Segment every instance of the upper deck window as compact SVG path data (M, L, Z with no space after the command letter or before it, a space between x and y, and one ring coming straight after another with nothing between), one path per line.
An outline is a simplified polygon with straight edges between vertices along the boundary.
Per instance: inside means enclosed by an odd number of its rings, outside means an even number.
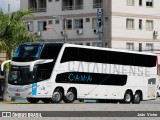
M33 61L37 59L38 59L40 53L42 48L42 46L38 45L20 45L22 46L18 46L20 47L15 51L14 56L12 60L14 61L21 62L26 62Z

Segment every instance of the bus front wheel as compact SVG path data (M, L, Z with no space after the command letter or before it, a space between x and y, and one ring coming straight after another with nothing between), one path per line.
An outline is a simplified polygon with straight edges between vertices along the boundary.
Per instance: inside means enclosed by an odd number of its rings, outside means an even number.
M76 94L74 90L73 89L69 89L71 90L68 90L66 95L64 97L63 101L66 103L73 103L74 102L76 98Z
M39 99L37 98L27 98L27 101L31 103L38 103L39 101Z
M57 88L56 91L55 89L52 95L51 102L54 103L60 103L62 100L62 91L61 90Z

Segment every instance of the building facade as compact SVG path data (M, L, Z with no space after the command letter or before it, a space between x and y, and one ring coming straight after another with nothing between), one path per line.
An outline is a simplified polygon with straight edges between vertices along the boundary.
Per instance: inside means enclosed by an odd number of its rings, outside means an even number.
M64 23L63 19L65 16L66 20L66 26L67 42L79 44L91 45L95 45L96 46L98 41L97 26L97 8L101 8L102 6L102 0L21 0L21 10L31 9L35 12L34 14L34 18L27 21L29 31L34 32L36 32L41 35L41 37L47 41L51 42L58 41L60 42L64 40L65 33L64 28ZM47 30L45 26L50 26Z
M136 51L140 51L153 52L159 55L160 53L160 8L160 1L158 0L97 0L21 0L20 6L21 10L26 9L31 9L35 12L33 18L27 20L27 26L29 31L33 32L37 32L41 37L47 41L52 42L57 41L59 42L64 41L65 35L67 38L67 42L78 44L90 45L95 46L100 42L99 39L97 23L97 9L102 7L104 12L103 19L103 40L106 47L108 47L120 49L124 49ZM66 17L66 24L65 26L64 19Z

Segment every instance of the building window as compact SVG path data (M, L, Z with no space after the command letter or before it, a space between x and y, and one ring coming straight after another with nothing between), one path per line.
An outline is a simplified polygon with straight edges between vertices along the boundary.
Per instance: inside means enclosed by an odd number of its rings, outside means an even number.
M52 2L52 0L48 0L48 2Z
M147 43L146 46L146 51L149 52L153 52L153 44L151 43Z
M126 49L130 51L134 51L134 43L126 43Z
M39 21L38 24L38 30L42 31L45 30L46 30L46 28L47 22L45 21Z
M52 20L50 20L49 19L48 24L52 24Z
M146 30L153 30L153 20L146 20Z
M153 0L146 0L146 6L149 7L153 7Z
M139 6L142 6L142 0L139 0Z
M92 18L92 28L94 29L98 29L97 24L97 18Z
M35 12L47 12L47 0L37 0L39 1L35 0L28 0L29 4L28 5L28 9L32 9L34 13Z
M93 8L102 8L102 6L103 0L93 0Z
M127 19L126 22L126 28L129 29L134 29L134 19Z
M139 19L139 29L142 30L142 19Z
M90 18L86 18L85 20L86 22L90 22Z
M142 52L142 43L139 43L139 52Z
M62 0L62 9L63 11L70 10L79 10L83 9L83 0Z
M134 4L134 0L127 0L127 5L129 6L133 6Z
M27 29L29 32L33 32L33 22L27 22L26 25Z
M83 29L83 19L75 19L74 22L74 29Z
M55 20L55 24L59 24L60 21L59 20Z
M67 29L72 29L72 20L67 19L66 23Z

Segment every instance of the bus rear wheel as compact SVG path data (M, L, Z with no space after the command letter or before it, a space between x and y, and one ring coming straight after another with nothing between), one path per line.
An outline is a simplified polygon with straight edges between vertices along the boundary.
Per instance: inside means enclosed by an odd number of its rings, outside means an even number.
M31 103L38 103L39 101L39 99L37 98L27 98L27 101Z
M73 103L76 99L76 93L73 89L69 89L71 90L68 90L66 95L64 97L63 101L66 103Z
M139 104L141 100L141 93L140 92L136 92L133 98L133 104Z
M62 91L61 90L57 88L58 89L55 89L52 95L52 98L50 99L52 103L60 103L62 100Z
M132 93L130 91L126 91L125 95L124 96L124 101L123 99L122 103L129 104L132 102Z

